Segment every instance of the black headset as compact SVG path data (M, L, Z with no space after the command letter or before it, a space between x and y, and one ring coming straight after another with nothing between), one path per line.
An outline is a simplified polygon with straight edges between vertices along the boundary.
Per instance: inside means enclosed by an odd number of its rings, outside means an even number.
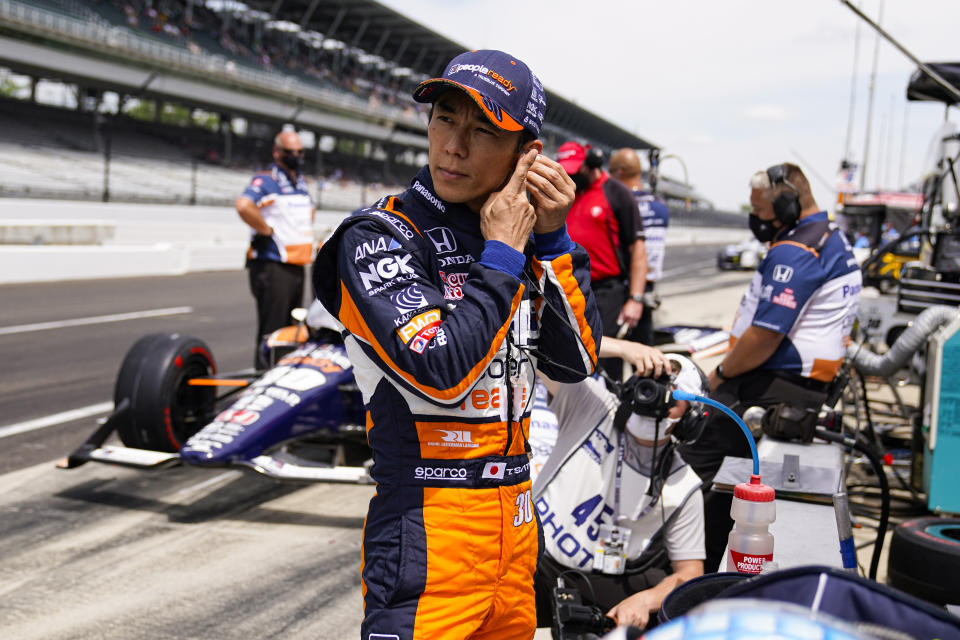
M595 169L602 168L604 163L604 154L601 148L587 146L584 153L586 153L584 162L587 167L591 169Z
M691 402L688 409L674 427L671 435L682 445L688 445L693 443L701 436L709 417L709 407L699 402ZM705 395L710 387L708 378L699 367L695 367L701 381L701 386Z
M790 190L783 190L772 203L773 211L777 220L787 229L793 228L798 222L800 215L799 191L787 178L787 164L780 164L769 167L766 172L773 188L780 184L785 184Z

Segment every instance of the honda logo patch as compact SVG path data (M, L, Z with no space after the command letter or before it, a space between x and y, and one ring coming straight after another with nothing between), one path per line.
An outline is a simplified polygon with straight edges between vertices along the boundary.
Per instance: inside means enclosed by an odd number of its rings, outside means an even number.
M775 282L786 283L792 279L794 272L793 268L787 265L777 264L774 268L772 277Z
M445 227L437 227L425 231L433 243L438 254L450 253L456 250L457 246L455 238L451 230Z

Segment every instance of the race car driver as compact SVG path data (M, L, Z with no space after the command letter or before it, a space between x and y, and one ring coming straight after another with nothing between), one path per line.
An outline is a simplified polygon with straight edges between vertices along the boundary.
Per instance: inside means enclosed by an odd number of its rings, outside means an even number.
M346 219L318 254L312 274L317 296L344 326L344 341L364 398L377 494L372 498L364 528L362 583L365 604L361 638L531 638L535 628L533 578L539 554L538 528L531 496L526 438L534 395L535 366L562 381L578 381L594 371L602 328L589 282L588 255L568 238L564 220L574 197L575 185L557 163L542 155L539 135L546 103L542 85L523 62L501 51L483 50L460 54L447 65L443 76L420 83L413 98L432 105L428 129L428 162L404 193L386 198Z

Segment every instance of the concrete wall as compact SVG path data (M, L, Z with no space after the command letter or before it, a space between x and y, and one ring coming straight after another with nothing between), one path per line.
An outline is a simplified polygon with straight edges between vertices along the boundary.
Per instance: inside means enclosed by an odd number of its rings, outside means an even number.
M240 270L243 266L249 231L231 207L201 207L13 199L2 199L0 203L0 284L156 275L176 275L199 271ZM670 227L667 245L713 244L739 241L749 234L748 230ZM317 216L315 235L318 241L325 239L346 215L342 212L320 211ZM60 244L68 237L73 244ZM27 242L31 244L5 244L9 242ZM77 230L68 229L74 223Z

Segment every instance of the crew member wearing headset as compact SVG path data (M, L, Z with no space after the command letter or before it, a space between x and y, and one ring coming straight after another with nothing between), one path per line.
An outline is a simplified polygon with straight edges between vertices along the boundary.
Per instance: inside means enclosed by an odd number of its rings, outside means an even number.
M784 403L800 412L819 411L841 365L858 307L862 281L861 273L846 237L814 200L808 180L798 166L786 162L755 173L750 179L752 211L748 226L759 241L772 243L740 303L731 332L731 348L709 377L711 397L741 414L751 406L770 407ZM680 448L683 455L709 487L725 456L750 457L750 449L738 426L721 412L714 412L701 437L692 445ZM720 563L732 523L730 516L731 494L708 492L705 498L707 538L707 572L714 571Z
M538 626L550 626L552 589L557 586L557 578L563 576L566 585L579 590L586 604L598 606L618 624L643 628L668 594L679 585L703 573L704 525L700 479L675 451L675 442L695 438L706 420L702 404L679 401L662 420L635 412L629 401L621 402L642 378L633 377L624 384L625 393L618 395L608 390L600 379L592 378L576 384L558 384L544 377L544 383L551 395L549 406L556 414L558 425L557 441L547 461L534 481L534 501L544 532L545 550L536 579ZM668 376L660 382L695 395L705 394L706 379L697 366L684 356L666 354Z
M603 154L599 149L583 146L573 140L560 145L556 158L577 185L576 197L567 218L567 226L572 239L585 248L590 257L591 280L603 324L603 336L622 337L640 321L644 309L643 301L648 267L643 235L643 226L638 208L630 190L603 170ZM615 380L623 380L623 364L619 358L602 358L600 367Z

